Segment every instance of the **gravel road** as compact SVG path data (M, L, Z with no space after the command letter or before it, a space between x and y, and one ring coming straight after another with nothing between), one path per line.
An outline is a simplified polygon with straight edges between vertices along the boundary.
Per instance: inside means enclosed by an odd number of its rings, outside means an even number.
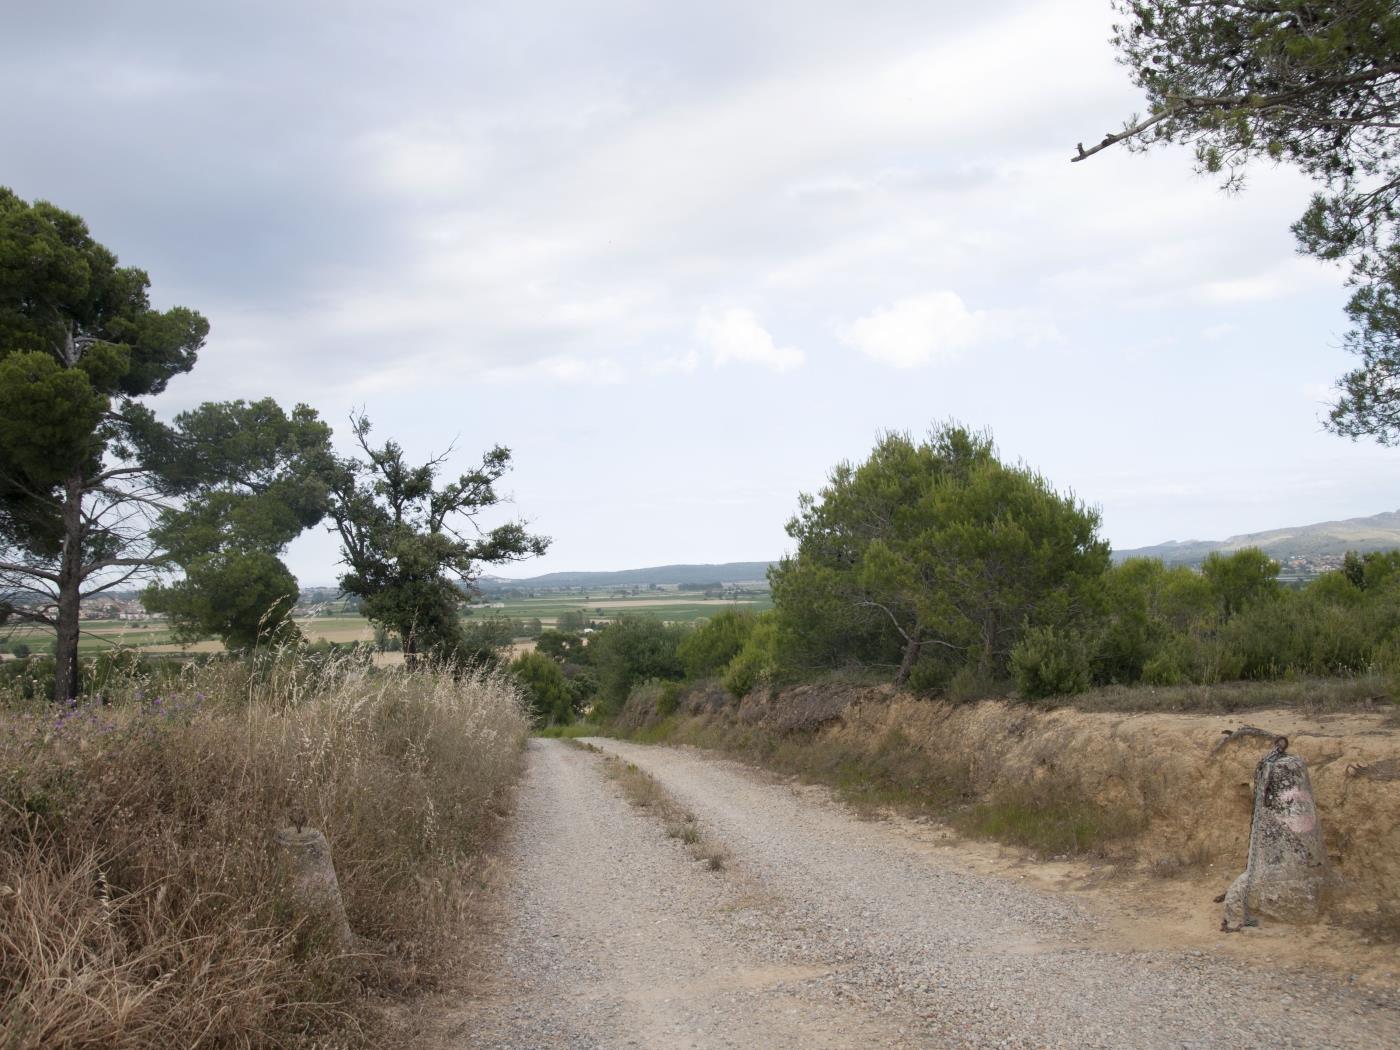
M1095 919L1064 896L1038 892L1007 878L953 871L894 827L860 820L818 791L790 786L703 752L599 740L593 743L638 765L697 816L706 837L721 844L733 858L722 872L707 871L653 819L629 806L603 773L601 757L556 741L532 741L507 857L512 869L489 986L455 1023L454 1045L468 1047L816 1048L821 1047L1400 1047L1400 1001L1331 979L1250 968L1207 952L1111 951L1094 947Z

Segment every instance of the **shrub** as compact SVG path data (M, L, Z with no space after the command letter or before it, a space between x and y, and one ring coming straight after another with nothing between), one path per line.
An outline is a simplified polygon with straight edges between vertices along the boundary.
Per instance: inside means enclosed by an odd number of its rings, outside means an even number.
M651 679L681 679L685 673L677 651L687 629L651 617L625 616L592 636L587 647L598 682L597 706L607 715L620 710L633 686Z
M751 612L731 609L723 611L700 626L683 639L678 648L678 654L687 675L692 678L703 678L717 673L727 666L742 649L753 629L755 618Z
M765 613L755 619L743 646L726 667L721 678L722 685L733 696L741 698L760 685L770 683L776 666L775 654L778 638L778 627L773 613Z
M510 670L523 691L536 724L545 726L567 723L573 719L575 694L558 663L547 656L536 652L524 652L510 664Z
M1070 695L1085 691L1090 685L1090 663L1087 643L1082 632L1050 626L1030 627L1012 652L1011 660L1016 687L1022 696L1031 699Z

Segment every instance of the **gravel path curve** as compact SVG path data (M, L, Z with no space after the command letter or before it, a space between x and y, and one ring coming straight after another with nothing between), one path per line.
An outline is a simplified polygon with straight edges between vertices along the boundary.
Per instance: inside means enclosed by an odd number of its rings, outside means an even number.
M1091 946L1094 918L1064 897L1040 893L1008 879L951 871L894 829L858 819L819 793L791 787L700 751L596 740L593 744L637 764L698 817L705 835L727 849L733 860L722 873L704 870L646 814L630 808L602 773L600 757L556 741L533 741L507 857L512 866L492 991L471 1007L457 1027L458 1045L470 1047L1153 1047L1400 1047L1400 1002L1329 979L1248 968L1205 952L1107 951Z

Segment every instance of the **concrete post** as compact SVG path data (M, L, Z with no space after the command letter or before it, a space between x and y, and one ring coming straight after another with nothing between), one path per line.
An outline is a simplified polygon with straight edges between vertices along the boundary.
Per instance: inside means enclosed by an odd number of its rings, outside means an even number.
M1254 805L1246 870L1234 882L1225 895L1222 931L1235 932L1245 926L1256 925L1255 915L1286 921L1310 921L1318 916L1327 864L1320 823L1305 761L1299 756L1286 754L1287 738L1279 737L1273 750L1257 765L1254 780Z
M354 938L346 917L328 842L322 833L314 829L288 826L281 829L275 835L280 860L288 876L294 895L308 914L319 918L340 949L348 952L354 945Z

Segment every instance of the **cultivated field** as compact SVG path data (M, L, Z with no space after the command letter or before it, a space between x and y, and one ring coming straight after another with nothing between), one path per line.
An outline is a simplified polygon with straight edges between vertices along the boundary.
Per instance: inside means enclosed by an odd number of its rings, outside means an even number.
M477 604L469 609L471 618L501 617L528 621L539 619L543 628L555 627L561 615L581 610L591 621L608 621L626 613L653 616L669 621L691 621L712 616L730 606L759 611L773 607L767 592L736 600L649 592L634 596L572 594L507 600L498 607ZM161 621L84 620L79 652L87 656L118 648L133 648L155 653L220 651L222 647L217 641L179 643L168 625ZM342 643L373 641L374 630L367 620L337 604L332 614L296 618L296 622L308 639ZM21 643L36 653L51 649L53 633L45 628L24 625L0 634L0 657L7 656ZM516 649L524 649L523 638Z

